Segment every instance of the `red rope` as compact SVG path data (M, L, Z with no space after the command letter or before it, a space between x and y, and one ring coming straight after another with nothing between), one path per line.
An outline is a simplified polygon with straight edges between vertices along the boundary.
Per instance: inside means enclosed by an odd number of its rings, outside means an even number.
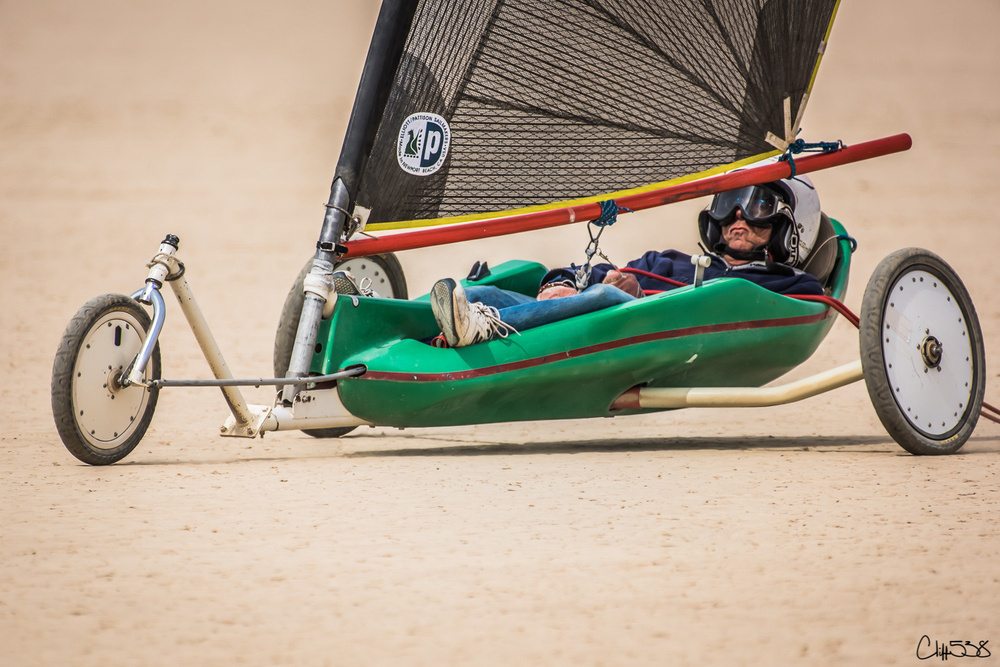
M647 277L661 281L674 286L681 287L688 286L688 283L686 283L668 278L649 272L642 270L628 267L617 270L622 273L630 273ZM650 291L644 291L648 294L653 293L660 293L660 291L648 290Z
M818 302L823 303L833 308L842 315L857 328L859 328L860 322L859 318L840 301L832 297L821 295L787 295L793 298L806 301ZM629 267L619 269L620 272L640 275L664 282L677 287L689 286L686 283L655 274L650 272ZM648 295L657 294L662 292L657 290L643 290Z
M1000 410L984 401L983 404L983 408L981 412L981 416L987 419L996 423L1000 424ZM990 412L994 413L999 416L990 415Z
M860 328L860 319L842 302L832 297L823 295L788 295L792 298L800 300L823 303L833 308L842 315L857 328Z

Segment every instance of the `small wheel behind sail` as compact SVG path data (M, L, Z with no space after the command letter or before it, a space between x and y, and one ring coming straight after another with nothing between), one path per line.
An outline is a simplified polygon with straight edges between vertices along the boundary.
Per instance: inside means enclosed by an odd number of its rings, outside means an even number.
M358 281L370 286L381 297L388 298L407 299L408 295L403 269L395 255L388 253L344 260L337 265L336 270L348 270ZM312 266L311 258L304 265L288 293L280 315L276 333L273 354L273 366L275 377L284 377L288 367L297 328L304 300L303 283ZM355 427L308 429L302 432L317 438L333 438L340 437L352 431Z

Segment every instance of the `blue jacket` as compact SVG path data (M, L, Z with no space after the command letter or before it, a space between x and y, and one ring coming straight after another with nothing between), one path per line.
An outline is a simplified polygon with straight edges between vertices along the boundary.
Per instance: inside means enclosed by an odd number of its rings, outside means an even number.
M800 295L823 295L823 287L813 275L781 265L781 271L775 271L758 262L731 267L720 257L712 256L712 264L705 269L704 280L722 277L738 277L746 279L777 293ZM650 251L638 259L629 262L626 266L689 284L694 281L695 267L690 260L690 255L674 250ZM541 281L542 285L556 281L568 280L575 283L575 274L571 267L550 270ZM642 289L662 291L672 289L673 285L645 276L635 274ZM615 269L609 263L593 265L588 286L602 282L609 271Z

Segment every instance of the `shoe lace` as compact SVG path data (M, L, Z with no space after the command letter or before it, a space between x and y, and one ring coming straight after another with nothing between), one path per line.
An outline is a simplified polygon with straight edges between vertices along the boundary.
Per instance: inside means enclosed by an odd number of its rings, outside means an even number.
M495 335L500 338L505 338L511 333L520 334L514 327L501 320L497 308L477 302L473 302L469 304L472 310L471 325L474 329L473 333L475 342L488 340Z
M358 288L363 296L370 297L374 295L374 291L372 287L373 282L371 278L366 276L362 278L358 284Z

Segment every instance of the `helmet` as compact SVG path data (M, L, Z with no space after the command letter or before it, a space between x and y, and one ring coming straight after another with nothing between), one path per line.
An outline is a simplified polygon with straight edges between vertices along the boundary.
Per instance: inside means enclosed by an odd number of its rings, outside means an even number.
M771 239L765 247L757 250L766 250L773 261L796 267L802 267L814 247L819 233L821 218L820 202L814 186L807 176L797 176L792 178L720 193L714 196L712 202L699 216L699 230L702 241L709 250L715 252L725 252L727 248L722 238L722 223L731 218L737 208L741 210L745 219L751 222L769 224L772 229Z

